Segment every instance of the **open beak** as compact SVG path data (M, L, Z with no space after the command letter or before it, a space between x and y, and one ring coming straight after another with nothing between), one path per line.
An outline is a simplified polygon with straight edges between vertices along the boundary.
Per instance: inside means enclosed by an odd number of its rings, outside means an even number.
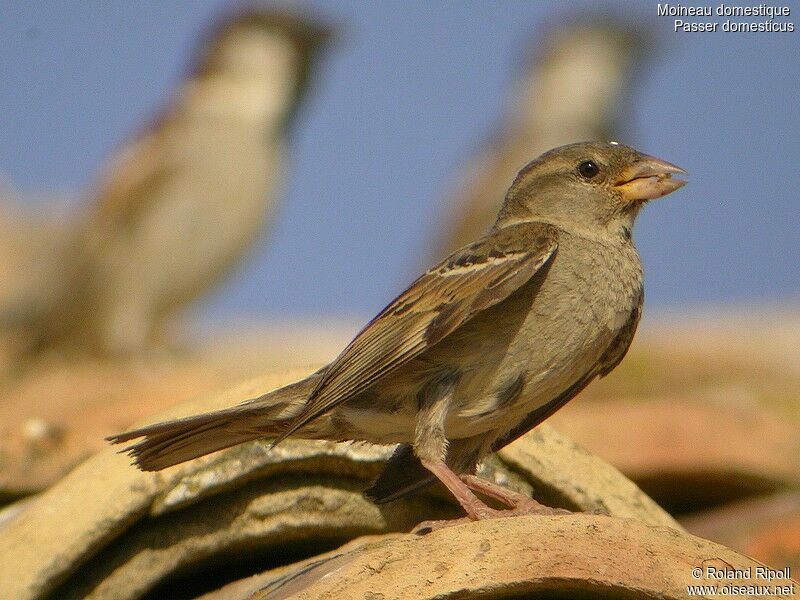
M685 180L673 179L671 175L676 174L687 175L686 171L672 164L648 155L643 155L640 159L624 170L620 178L612 187L619 192L625 201L632 202L650 200L664 196L678 189L687 183Z

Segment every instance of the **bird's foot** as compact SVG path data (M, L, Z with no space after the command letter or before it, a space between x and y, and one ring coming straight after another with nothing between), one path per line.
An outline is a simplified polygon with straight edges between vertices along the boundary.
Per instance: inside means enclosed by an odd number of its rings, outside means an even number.
M460 518L443 520L429 520L421 522L412 529L411 533L418 535L426 535L434 531L473 522L473 520L469 517L464 517Z
M436 475L452 493L467 514L465 518L443 521L426 521L414 528L413 533L422 534L471 521L529 515L545 515L549 516L571 514L568 510L548 507L527 496L471 475L455 475L443 462L433 461L423 461L423 465ZM474 493L475 491L504 504L510 508L503 510L493 509L479 499Z
M473 491L494 499L508 506L510 510L504 510L498 511L485 506L483 508L494 513L507 513L500 516L512 516L512 514L522 514L555 515L572 514L569 510L549 507L542 504L530 497L485 480L473 475L462 475L460 479ZM490 514L490 516L481 518L497 518Z
M464 475L460 478L471 490L485 495L507 505L508 509L494 509L475 499L469 503L469 516L457 519L425 521L415 527L413 533L424 535L433 531L478 520L514 517L532 515L544 516L567 515L572 513L567 509L548 507L529 497L484 480L472 475Z

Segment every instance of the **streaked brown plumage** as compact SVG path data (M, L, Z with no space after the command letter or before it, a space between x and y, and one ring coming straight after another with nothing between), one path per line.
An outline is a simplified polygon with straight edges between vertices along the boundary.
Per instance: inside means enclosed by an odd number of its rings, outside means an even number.
M144 436L144 440L127 449L144 470L157 470L251 438L276 437L276 444L289 435L311 439L351 440L402 444L368 495L377 501L394 499L439 477L474 520L498 514L473 495L473 490L501 500L518 511L541 510L540 506L473 477L477 461L532 428L574 396L595 377L605 375L619 363L630 345L642 310L642 269L630 236L633 222L644 201L672 192L686 182L670 178L681 169L616 143L579 143L555 149L523 168L511 186L494 227L484 238L463 248L425 273L366 326L333 363L304 380L228 410L155 425L111 437L116 443Z

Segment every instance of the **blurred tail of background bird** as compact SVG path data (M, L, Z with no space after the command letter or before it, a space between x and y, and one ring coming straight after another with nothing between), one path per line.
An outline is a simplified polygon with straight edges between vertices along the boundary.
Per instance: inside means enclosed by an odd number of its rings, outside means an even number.
M137 354L161 342L166 321L185 305L217 286L247 254L272 220L284 177L288 130L309 87L316 61L332 34L330 28L288 9L241 9L214 26L194 55L195 67L173 93L167 109L142 132L121 146L89 197L72 244L59 256L63 283L53 282L48 301L26 319L27 339L16 362L23 364L54 349L72 354L115 356Z
M499 129L486 146L470 160L454 179L459 184L452 192L446 208L443 230L435 239L433 251L426 262L436 261L484 233L491 225L503 200L508 182L512 180L519 166L550 148L577 141L617 139L626 131L625 106L635 78L648 54L644 32L622 23L599 18L590 20L582 17L578 19L560 19L546 27L537 35L508 101L508 110Z
M28 335L27 327L51 305L54 291L61 288L60 280L63 266L62 260L75 232L75 224L66 214L66 198L32 198L4 189L0 191L0 283L0 359L4 362L14 346Z

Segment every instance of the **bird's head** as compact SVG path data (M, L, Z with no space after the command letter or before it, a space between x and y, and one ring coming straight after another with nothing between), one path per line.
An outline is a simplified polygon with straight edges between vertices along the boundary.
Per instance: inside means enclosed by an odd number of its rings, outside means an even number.
M585 142L563 146L549 151L527 165L519 172L508 193L498 219L499 226L510 221L539 220L570 228L593 232L605 230L629 235L634 219L645 202L668 194L683 186L687 181L673 178L673 174L686 174L683 169L616 142Z
M336 35L332 27L287 7L276 7L260 3L254 3L246 8L237 10L214 24L195 56L195 63L190 80L207 90L212 90L211 102L233 105L233 109L246 113L251 112L261 119L281 119L288 121L307 90L310 76L320 54Z
M286 8L280 8L254 3L223 18L215 25L207 36L197 69L201 75L219 73L240 74L251 77L284 70L290 67L281 65L279 61L294 63L292 68L301 68L306 62L310 62L319 51L329 43L334 34L332 28L308 16Z

